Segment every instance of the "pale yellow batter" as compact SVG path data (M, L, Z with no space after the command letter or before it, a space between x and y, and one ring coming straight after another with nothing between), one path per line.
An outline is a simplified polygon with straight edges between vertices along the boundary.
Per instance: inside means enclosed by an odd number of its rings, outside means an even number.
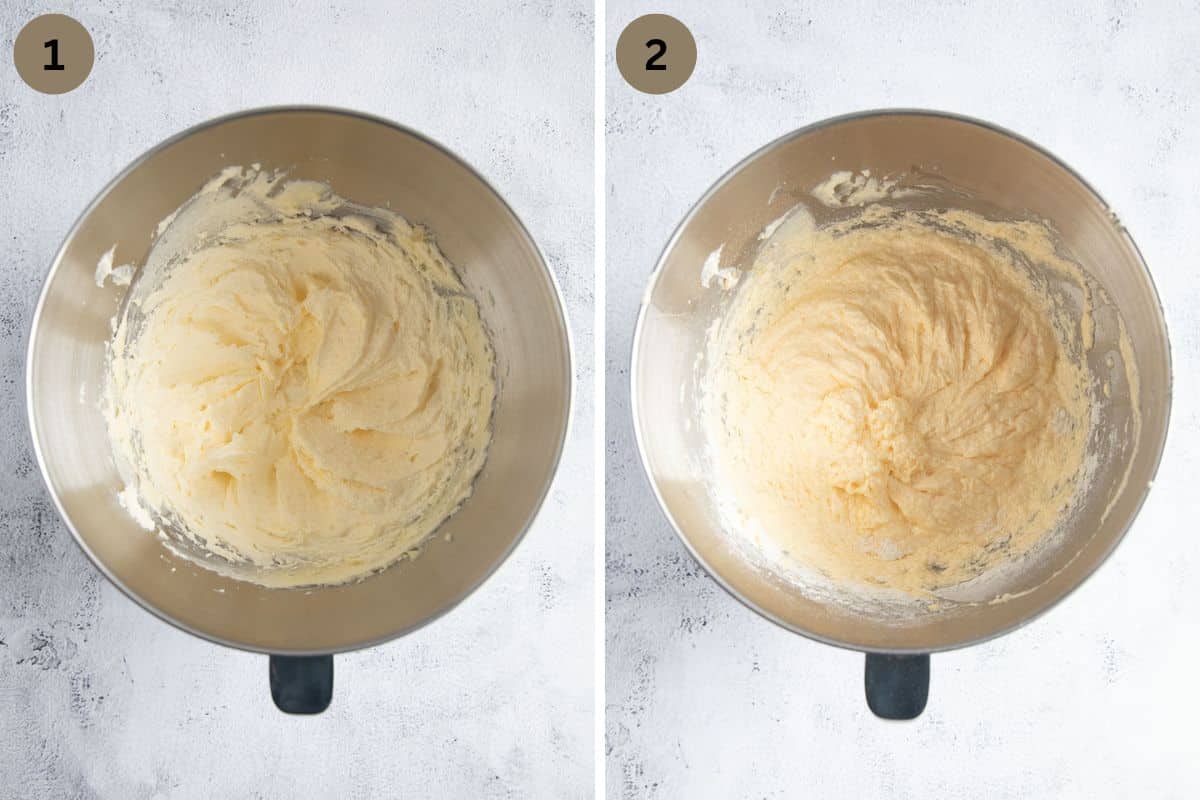
M137 514L192 540L225 560L233 574L271 587L338 583L371 574L411 552L466 499L486 457L495 392L493 352L478 307L426 231L385 210L354 207L322 185L235 169L222 173L166 222L114 337L106 403L111 439L130 485L124 497Z
M728 501L731 522L771 559L813 569L838 584L890 588L918 597L971 578L1031 548L1054 527L1079 488L1090 416L1085 372L1078 355L1082 331L1014 259L1010 246L1035 263L1069 276L1076 268L1056 256L1049 233L1033 223L1001 225L964 212L903 213L876 205L851 220L817 229L802 210L777 231L753 266L712 338L706 377L706 420L716 480Z

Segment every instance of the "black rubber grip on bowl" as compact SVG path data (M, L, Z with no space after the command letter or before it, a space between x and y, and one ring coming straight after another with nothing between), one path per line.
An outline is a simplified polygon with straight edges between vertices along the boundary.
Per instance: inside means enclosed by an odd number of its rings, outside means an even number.
M865 692L869 708L879 718L891 720L912 720L919 716L925 708L928 698L930 675L930 658L928 654L910 655L894 655L867 653L865 668Z
M269 660L269 672L271 692L275 705L282 711L291 714L318 714L326 710L331 702L333 690L333 655L307 656L290 656L270 655Z

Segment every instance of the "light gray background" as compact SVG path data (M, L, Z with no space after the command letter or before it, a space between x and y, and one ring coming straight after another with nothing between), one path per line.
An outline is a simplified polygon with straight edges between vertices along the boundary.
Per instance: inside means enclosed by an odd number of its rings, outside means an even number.
M0 798L591 797L593 781L593 451L592 447L593 191L592 11L590 2L330 2L326 0L58 3L52 6L7 0L0 11L0 448ZM513 557L474 595L441 621L393 643L337 659L334 706L318 718L288 718L274 710L267 687L267 658L210 645L163 624L122 596L91 567L54 514L31 456L23 404L23 352L35 298L54 252L79 211L120 168L158 141L206 118L249 107L282 103L324 103L370 111L410 125L450 146L483 173L511 203L547 254L566 296L574 338L578 390L573 429L559 476L541 516ZM13 40L25 22L46 11L69 13L89 28L96 44L95 69L82 87L65 96L39 96L20 81L10 59Z
M607 448L607 711L608 795L613 798L890 798L1195 797L1200 788L1200 697L1195 674L1200 648L1200 490L1200 426L1196 376L1200 361L1200 266L1196 246L1200 216L1200 8L1194 3L897 2L711 3L609 1L607 16ZM628 405L628 356L638 302L657 256L677 222L716 178L752 150L797 127L844 112L887 106L917 106L961 112L1005 125L1048 147L1081 171L1110 201L1144 252L1164 301L1174 350L1175 405L1167 453L1147 505L1123 545L1091 581L1045 618L993 643L934 658L929 710L914 724L883 723L870 716L862 697L862 656L806 641L746 611L701 572L675 538L653 500L635 454ZM665 97L642 96L623 83L610 56L626 23L650 11L670 13L688 24L698 41L698 66L688 85Z

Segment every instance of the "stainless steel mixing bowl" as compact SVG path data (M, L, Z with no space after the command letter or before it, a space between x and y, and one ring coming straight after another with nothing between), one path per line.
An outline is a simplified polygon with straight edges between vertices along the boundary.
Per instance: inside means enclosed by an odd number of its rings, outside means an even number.
M558 464L568 423L572 382L569 337L558 287L538 248L513 211L489 184L453 153L417 133L381 119L334 109L291 107L249 111L202 124L159 145L124 170L91 203L66 238L51 267L34 318L27 359L27 403L34 446L45 481L63 519L93 563L125 593L162 619L214 642L271 654L272 692L285 711L317 711L327 705L332 683L332 653L385 642L427 623L459 603L499 566L525 533L545 497ZM117 263L144 261L155 226L224 166L257 163L265 169L287 169L290 177L328 181L336 192L358 203L390 207L412 221L426 225L476 297L493 336L500 384L490 453L468 502L433 535L422 555L355 584L312 589L274 590L227 578L173 555L157 538L140 529L116 500L121 486L98 403L111 322L125 289L97 287L93 277L98 259L115 242Z
M855 114L814 124L767 145L728 172L698 202L675 231L657 265L639 315L633 349L631 384L635 429L643 463L664 512L689 550L718 582L749 607L786 628L824 642L867 652L867 700L880 716L906 718L921 713L927 691L929 653L977 643L1011 630L1051 607L1089 576L1121 540L1147 494L1165 441L1171 394L1169 345L1161 307L1149 273L1130 236L1098 194L1063 163L1029 141L985 123L947 114L919 111L884 111ZM836 170L868 170L875 176L905 174L902 181L933 188L897 204L968 209L995 218L1040 218L1051 222L1069 253L1105 288L1113 304L1096 309L1097 342L1087 362L1095 375L1113 373L1112 397L1105 401L1096 435L1106 444L1096 480L1056 543L1000 587L994 602L948 604L943 610L899 619L823 602L750 559L723 529L714 491L707 475L694 363L703 349L707 330L720 313L726 292L701 286L700 271L706 257L720 246L722 267L747 269L761 244L758 234ZM1142 429L1134 436L1134 395L1105 359L1119 360L1117 311L1124 320L1141 388L1135 399ZM818 219L838 211L818 210Z

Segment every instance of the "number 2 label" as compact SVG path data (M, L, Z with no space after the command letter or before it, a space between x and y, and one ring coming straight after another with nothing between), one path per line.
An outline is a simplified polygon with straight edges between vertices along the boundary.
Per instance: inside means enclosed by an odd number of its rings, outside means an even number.
M636 90L649 94L665 94L676 90L686 83L695 68L697 55L695 38L683 23L673 17L663 14L648 14L637 18L625 27L618 38L615 52L617 68L627 83Z
M659 71L667 69L667 65L658 63L661 58L665 55L667 48L665 41L658 38L653 38L646 42L646 48L657 48L655 52L650 56L645 65L646 70L651 71Z

